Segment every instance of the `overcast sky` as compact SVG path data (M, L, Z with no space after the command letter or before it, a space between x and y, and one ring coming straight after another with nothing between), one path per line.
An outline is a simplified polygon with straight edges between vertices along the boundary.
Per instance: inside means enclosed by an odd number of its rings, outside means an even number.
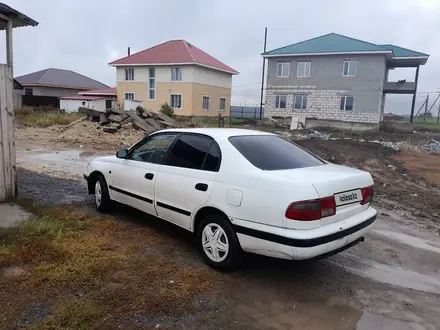
M437 92L440 86L440 0L372 0L368 1L320 0L299 1L295 0L155 0L2 0L7 4L39 22L39 26L14 29L14 76L20 75L51 67L69 69L93 78L111 86L115 86L115 68L108 66L108 62L126 55L127 47L131 47L132 53L142 50L171 39L185 39L240 72L233 80L233 105L245 104L252 105L259 104L261 73L264 27L268 26L268 50L287 45L328 33L334 32L374 43L390 43L430 54L429 63L420 69L419 92ZM410 96L391 96L387 109L396 112L409 112ZM391 78L409 78L413 74L406 72L392 73ZM420 94L420 100L426 94Z

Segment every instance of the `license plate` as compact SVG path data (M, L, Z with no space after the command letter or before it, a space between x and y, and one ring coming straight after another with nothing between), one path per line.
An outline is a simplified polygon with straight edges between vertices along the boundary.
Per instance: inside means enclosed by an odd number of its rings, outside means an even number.
M340 193L334 195L336 204L338 206L344 205L361 202L362 200L362 194L361 189L356 189L358 190L354 190Z

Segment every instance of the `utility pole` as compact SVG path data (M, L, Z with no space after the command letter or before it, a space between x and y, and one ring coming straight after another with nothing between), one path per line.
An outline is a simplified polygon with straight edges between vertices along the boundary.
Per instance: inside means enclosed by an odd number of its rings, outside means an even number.
M265 58L263 57L262 76L261 86L260 105L260 119L262 119L263 105L263 96L264 86L265 68ZM265 27L264 44L264 53L266 52L267 36L267 27Z
M440 103L439 101L438 111L437 120L437 124L439 124L440 116Z

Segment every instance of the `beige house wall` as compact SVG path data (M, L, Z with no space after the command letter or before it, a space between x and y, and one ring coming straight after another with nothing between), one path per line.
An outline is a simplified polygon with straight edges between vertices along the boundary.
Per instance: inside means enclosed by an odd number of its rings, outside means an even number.
M230 110L231 88L225 88L213 86L194 83L193 86L193 109L192 116L217 116L220 112L224 116L230 116ZM202 106L203 96L210 96L210 106L208 111L202 110ZM220 98L225 96L226 100L226 111L220 111Z
M231 88L219 87L210 85L188 82L162 82L156 81L156 100L148 100L148 84L145 82L133 82L121 81L117 83L117 92L118 102L122 108L125 97L125 93L135 93L135 100L142 101L146 108L156 112L160 110L160 105L166 102L170 104L170 94L178 94L182 95L182 109L174 109L175 115L182 116L218 116L220 109L220 97L226 97L226 111L221 112L223 116L230 116ZM202 104L203 96L210 96L210 108L208 111L202 110Z

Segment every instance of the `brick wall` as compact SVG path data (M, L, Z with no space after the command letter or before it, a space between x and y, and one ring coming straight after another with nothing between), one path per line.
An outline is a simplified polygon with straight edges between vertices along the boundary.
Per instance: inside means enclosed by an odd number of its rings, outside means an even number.
M319 90L312 86L283 86L273 85L266 88L265 108L264 117L290 117L294 113L306 113L307 117L330 120L337 120L349 122L374 123L379 123L381 119L381 111L380 107L374 111L367 109L370 111L361 111L356 104L356 97L353 111L344 111L340 110L340 97L346 95L350 95L351 91L341 90ZM294 98L295 94L307 94L308 97L306 110L294 110ZM276 100L276 95L287 95L287 103L285 109L277 109L275 104Z

